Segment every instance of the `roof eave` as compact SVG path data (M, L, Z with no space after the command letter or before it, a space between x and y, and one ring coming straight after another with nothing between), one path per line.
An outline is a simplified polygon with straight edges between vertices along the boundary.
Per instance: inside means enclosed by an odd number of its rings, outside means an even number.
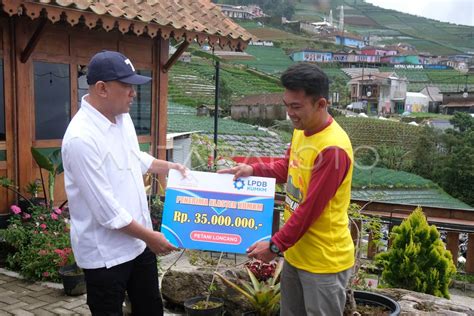
M213 34L207 27L201 30L183 25L179 28L169 24L165 25L158 24L156 21L145 22L138 19L129 19L122 17L116 17L109 14L100 15L90 9L83 10L67 6L52 5L44 3L21 1L3 1L2 10L10 16L19 15L17 16L25 15L32 19L36 19L42 17L46 17L50 22L55 23L59 21L64 21L72 26L76 26L81 20L90 30L98 26L106 31L117 30L123 34L130 33L140 36L145 34L152 38L159 36L164 39L168 39L171 37L177 40L186 40L191 43L195 40L201 45L207 42L211 46L229 47L233 50L243 51L247 46L249 42L252 38L250 33L239 27L238 31L230 32L224 34L217 29Z

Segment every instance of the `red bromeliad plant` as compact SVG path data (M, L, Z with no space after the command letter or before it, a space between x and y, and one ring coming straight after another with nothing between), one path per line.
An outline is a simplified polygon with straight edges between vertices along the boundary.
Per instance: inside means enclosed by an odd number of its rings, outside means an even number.
M259 281L267 281L267 280L275 275L275 271L277 266L277 262L265 263L264 262L257 260L256 260L245 263L245 267L250 270L257 279Z
M231 281L220 273L216 272L215 273L225 284L231 287L246 297L247 297L253 308L256 313L261 316L269 316L276 315L279 309L280 295L280 287L279 278L283 265L283 260L280 260L276 263L267 264L256 261L246 264L245 268L248 274L250 281L242 280L238 280L241 286Z

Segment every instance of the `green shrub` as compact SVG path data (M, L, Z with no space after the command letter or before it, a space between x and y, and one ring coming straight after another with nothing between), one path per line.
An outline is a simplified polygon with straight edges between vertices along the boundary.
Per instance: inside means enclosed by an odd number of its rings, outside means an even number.
M4 238L5 242L14 248L14 252L8 255L7 260L7 267L18 272L26 278L30 280L61 281L58 272L60 267L74 262L74 258L70 244L69 227L69 217L66 211L56 208L50 210L45 206L33 206L25 210L21 210L17 205L12 205L11 209L12 213L9 225L6 229L0 231L0 238Z
M394 226L392 234L392 245L389 251L376 255L376 265L383 267L382 280L388 287L397 287L442 297L449 298L448 286L452 276L456 273L456 269L453 263L451 253L445 247L440 238L440 234L434 225L429 226L421 208L417 208L407 219L402 222L400 226Z

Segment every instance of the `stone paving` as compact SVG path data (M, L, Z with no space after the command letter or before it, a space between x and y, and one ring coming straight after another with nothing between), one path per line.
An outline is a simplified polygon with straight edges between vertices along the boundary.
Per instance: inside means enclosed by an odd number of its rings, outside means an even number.
M0 269L0 285L0 315L19 315L23 316L34 315L44 316L55 315L91 315L87 305L85 295L74 297L64 295L62 287L54 288L39 284L26 281L15 277L13 273L6 272L6 270Z
M34 315L39 316L62 315L91 315L88 307L86 303L86 294L78 296L66 296L63 291L63 288L61 284L47 282L43 283L27 281L23 279L15 272L0 268L0 316L9 315L16 315L23 316ZM183 315L180 313L176 313L166 310L164 316ZM130 315L124 306L124 316Z
M58 315L91 315L86 302L86 295L77 296L73 297L64 295L62 285L53 283L45 283L31 282L21 279L17 273L0 268L0 316L7 315L18 315L22 316L35 315L41 316ZM450 289L452 302L470 307L474 306L474 292L470 291L463 291L455 289ZM182 313L165 310L165 315L169 316L176 315L183 315Z

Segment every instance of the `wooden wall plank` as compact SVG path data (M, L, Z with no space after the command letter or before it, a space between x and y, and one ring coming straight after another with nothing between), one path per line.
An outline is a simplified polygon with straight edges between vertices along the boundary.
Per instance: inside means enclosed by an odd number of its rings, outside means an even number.
M122 40L119 41L119 51L128 57L132 62L135 68L140 68L151 69L153 61L153 41L149 39L133 37L129 36L125 36Z
M70 43L71 51L71 56L75 56L84 58L87 60L85 64L87 64L91 57L98 52L105 49L108 50L118 50L118 41L119 35L115 32L104 33L100 31L92 31L84 30L80 32L76 31L71 31Z
M18 174L17 185L22 188L33 179L32 160L30 149L33 140L34 122L34 108L33 78L32 57L25 64L20 61L20 52L25 46L31 34L28 29L29 18L19 18L15 20L15 49L16 53L15 57L16 77L15 83L16 95L15 105L16 103L17 113L21 113L21 119L17 118L17 144L17 155L18 159L17 170Z
M165 40L158 37L155 42L154 67L154 85L153 89L156 91L157 105L154 116L155 128L153 136L156 142L152 142L152 153L159 159L166 160L166 143L167 121L168 90L168 72L163 72L162 69L169 57L169 40ZM159 176L160 185L164 188L166 187L166 181L165 176Z
M69 56L69 49L68 45L69 37L68 33L65 27L60 27L57 25L52 25L48 22L42 35L34 51L35 54L42 53L46 54L51 57L56 56Z
M165 160L167 98L168 76L164 74L157 74L163 62L167 60L169 42L165 41L161 46L160 38L138 37L124 35L117 31L107 32L103 31L86 29L80 26L72 27L59 24L52 25L49 21L44 33L27 63L21 63L19 56L15 56L13 63L16 68L16 76L14 82L17 93L11 103L16 105L15 111L22 114L18 124L17 133L13 132L13 125L11 135L16 135L17 155L18 159L17 168L12 164L12 172L18 171L17 183L21 188L30 182L40 178L40 172L29 151L32 146L42 148L56 148L61 146L61 140L34 140L35 122L34 89L33 62L38 61L70 64L71 85L71 113L74 114L77 110L77 65L86 65L94 54L104 49L121 51L131 59L137 69L152 69L154 80L152 91L152 115L160 120L151 124L157 127L154 135L159 138L158 142L162 148L157 151L158 156ZM20 17L15 19L15 48L14 52L18 55L25 46L34 31L34 24L28 18ZM63 176L61 174L56 181L55 196L57 202L65 200ZM141 136L140 141L151 142L153 136ZM159 50L155 48L156 42L160 45ZM42 175L47 178L46 172ZM16 160L12 156L12 162Z
M5 119L6 141L4 144L4 148L6 151L6 160L4 168L5 170L4 176L16 181L15 168L15 156L14 152L15 144L15 134L14 124L16 116L14 112L13 83L14 80L12 63L11 34L10 20L2 18L0 21L2 38L0 42L3 48L3 52L2 56L3 60L4 82L4 99ZM9 206L14 200L14 194L10 191L0 191L0 195L3 197L3 201L0 201L0 213L9 211Z

